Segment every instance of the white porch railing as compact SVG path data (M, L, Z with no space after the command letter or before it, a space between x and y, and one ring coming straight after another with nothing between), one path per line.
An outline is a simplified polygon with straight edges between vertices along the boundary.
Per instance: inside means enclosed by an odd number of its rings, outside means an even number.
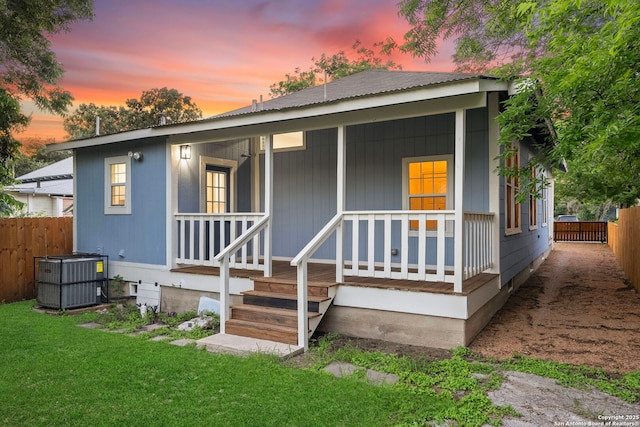
M219 263L220 269L220 333L226 333L226 322L230 317L229 277L229 272L234 254L243 248L250 242L255 240L262 230L269 226L269 216L265 215L258 220L248 229L215 256L215 260ZM265 276L271 276L271 260L269 254L265 258Z
M453 240L455 211L372 211L368 212L345 212L332 218L325 226L298 254L290 264L297 267L298 317L298 346L308 347L307 304L307 285L308 263L312 256L332 234L336 232L336 282L343 282L345 275L366 277L431 281L454 283L456 278L451 265L447 265L446 254L446 238ZM464 220L464 280L492 267L492 230L494 217L494 213L465 213ZM347 263L345 259L344 247L347 222L351 224L350 230L351 260ZM399 262L392 262L392 249L398 249ZM416 239L415 250L410 251L410 243L411 239ZM376 255L382 250L382 261L376 261ZM429 245L426 239L435 239L435 245ZM366 252L359 250L366 240ZM394 241L399 243L400 248L393 248ZM428 264L427 259L433 259L436 264ZM428 247L433 252L428 254Z
M239 236L243 236L247 231L261 219L265 217L265 213L233 213L211 214L194 213L192 214L175 214L178 227L178 251L176 259L176 264L193 265L201 265L219 267L220 263L215 257ZM229 264L231 268L238 268L260 270L264 270L264 265L260 261L260 233L256 233L252 238L231 254Z
M307 295L308 262L310 258L323 243L337 230L336 255L336 259L342 259L342 238L343 214L337 214L325 226L298 254L291 262L291 265L297 267L297 314L298 346L303 347L305 352L308 350L308 293ZM336 282L342 281L343 275L343 265L337 262L336 265Z
M453 284L453 274L446 274L445 245L447 235L451 236L455 215L455 211L384 211L362 212L344 212L343 221L351 224L351 263L346 264L344 259L337 259L337 264L344 265L344 275L367 277L449 282ZM429 258L427 254L427 238L436 238L435 245ZM396 251L400 261L392 262L392 249ZM362 240L366 240L366 253L361 253L360 248ZM410 242L411 238L415 239L416 250L410 250ZM382 254L383 262L376 262L376 254ZM427 264L427 258L433 259L433 263Z
M464 212L464 279L470 278L484 271L493 267L494 262L492 258L494 213Z

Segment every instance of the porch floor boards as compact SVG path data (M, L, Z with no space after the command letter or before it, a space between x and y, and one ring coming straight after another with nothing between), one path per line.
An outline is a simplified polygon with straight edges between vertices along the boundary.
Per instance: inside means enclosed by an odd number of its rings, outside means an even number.
M409 279L389 279L349 276L345 276L341 285L420 292L447 294L454 294L454 283L407 280ZM336 269L334 264L308 263L308 281L323 282L329 284L335 284L335 274ZM272 264L272 278L290 281L295 281L297 277L297 269L291 266L288 261L278 261L274 260ZM461 295L467 295L480 288L499 275L489 273L481 273L464 281ZM186 266L173 269L170 271L182 273L219 276L219 268L207 266ZM260 279L263 275L262 271L256 270L232 269L230 271L230 277Z

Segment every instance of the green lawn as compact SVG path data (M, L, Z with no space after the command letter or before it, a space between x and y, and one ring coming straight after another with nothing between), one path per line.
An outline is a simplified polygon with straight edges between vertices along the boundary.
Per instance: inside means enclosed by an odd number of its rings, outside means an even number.
M318 371L289 367L266 356L245 358L213 354L193 348L185 348L125 335L75 327L91 315L55 317L32 311L33 302L0 305L0 426L40 425L47 426L174 426L234 425L245 426L302 426L309 425L356 426L391 425L406 421L406 411L415 408L422 419L432 418L452 403L444 398L417 395L409 390L374 386L355 378L336 378Z
M73 316L52 316L32 311L33 301L0 305L0 426L341 426L423 426L428 421L455 420L461 426L477 427L489 423L497 425L505 414L518 415L509 407L494 406L485 394L501 385L503 370L515 370L555 378L563 385L583 388L592 386L630 402L640 401L640 371L621 376L608 374L601 370L517 356L502 362L480 358L462 347L452 351L450 359L420 360L377 352L366 352L353 347L332 348L330 335L317 342L306 359L306 368L263 355L244 358L210 353L191 347L179 347L149 340L150 334L133 337L124 334L76 327L78 323L96 319L96 313ZM332 361L345 361L361 367L397 374L399 383L379 387L368 383L362 370L347 378L335 378L320 369ZM145 321L137 318L123 323L132 327ZM102 317L112 327L124 326L108 317Z

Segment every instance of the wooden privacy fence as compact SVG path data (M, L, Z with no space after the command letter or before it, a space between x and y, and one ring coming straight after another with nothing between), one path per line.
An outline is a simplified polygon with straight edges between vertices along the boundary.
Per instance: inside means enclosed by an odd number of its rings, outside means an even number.
M607 223L600 221L590 221L564 222L556 221L554 224L554 241L561 241L594 242L607 242Z
M6 303L35 298L34 265L34 256L43 256L69 254L73 251L73 217L61 217L59 218L6 218L0 219L0 302L4 301Z
M635 207L619 210L619 217L618 224L608 222L609 238L608 244L612 249L620 265L636 290L640 292L640 207Z

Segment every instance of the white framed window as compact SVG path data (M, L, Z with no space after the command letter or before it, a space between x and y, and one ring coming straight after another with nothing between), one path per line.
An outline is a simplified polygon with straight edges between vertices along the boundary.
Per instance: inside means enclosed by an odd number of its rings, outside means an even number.
M441 156L430 156L407 158L403 159L403 210L447 210L452 209L453 193L453 155L445 155ZM428 220L426 229L432 233L436 230L437 224L435 220ZM413 233L418 230L418 221L410 221L410 229Z
M105 184L104 195L104 213L108 215L117 214L131 214L131 158L126 155L121 156L105 158L104 163L104 180Z
M305 131L297 131L293 132L272 135L273 145L273 150L281 152L286 151L304 150L306 147ZM260 152L264 152L265 146L265 137L261 135L259 147Z
M235 191L236 173L238 165L237 161L205 156L200 156L200 212L207 213L216 213L235 212Z
M519 180L517 176L505 176L505 234L508 235L516 234L521 232L521 206L516 200L516 195L519 189ZM513 150L513 155L505 159L505 168L520 168L520 154L519 143L517 143Z

